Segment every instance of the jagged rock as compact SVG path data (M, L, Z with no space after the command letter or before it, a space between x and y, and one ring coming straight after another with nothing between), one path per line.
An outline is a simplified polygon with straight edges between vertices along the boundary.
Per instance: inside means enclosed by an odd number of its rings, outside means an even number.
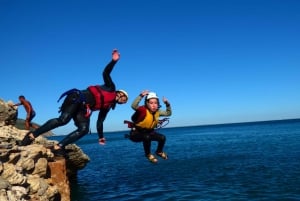
M4 102L1 98L0 101L0 126L9 125L14 125L16 122L18 114L17 111L16 107L12 107L13 103L12 101Z
M70 181L76 180L77 176L77 172L85 167L90 160L90 159L78 146L74 144L71 144L66 146L66 150L68 153L68 160L66 160L67 168L67 174Z
M26 146L18 146L18 141L22 140L25 135L28 131L16 128L12 123L16 116L16 110L0 99L0 200L3 201L25 201L29 200L32 201L36 200L41 201L70 201L70 192L69 181L74 177L76 177L78 170L83 169L90 160L88 156L75 144L71 144L65 147L68 153L67 159L55 157L49 148L58 142L54 141L48 140L43 136L36 138L33 144Z
M6 180L12 185L21 185L25 184L26 180L26 176L18 172L14 164L4 163L3 166L3 171L1 175L2 178Z
M27 191L25 187L19 186L12 186L11 191L10 190L11 194L9 194L10 199L8 200L20 200L24 197L26 196L23 196L27 194ZM13 197L13 199L10 198Z
M45 177L47 172L48 162L46 158L39 158L35 164L35 167L33 173L32 171L32 175L39 175L39 176L44 178Z
M1 177L0 178L0 189L7 189L11 187L10 183L6 180Z

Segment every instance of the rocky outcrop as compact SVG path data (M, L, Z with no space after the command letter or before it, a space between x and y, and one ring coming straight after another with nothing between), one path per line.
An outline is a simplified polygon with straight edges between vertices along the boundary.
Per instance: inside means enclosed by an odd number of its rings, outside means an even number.
M77 176L77 171L84 168L90 159L79 147L74 144L69 145L65 148L68 154L68 158L59 157L55 157L50 148L57 142L49 140L42 136L37 137L32 145L24 146L18 146L18 141L22 140L27 132L26 130L20 130L14 126L17 116L17 108L9 107L10 102L6 103L0 99L0 201L7 201L13 200L18 201L34 200L43 201L70 201L70 189L69 180Z
M18 114L17 107L12 107L13 103L12 101L4 102L1 98L0 100L0 126L9 125L14 125L16 123Z

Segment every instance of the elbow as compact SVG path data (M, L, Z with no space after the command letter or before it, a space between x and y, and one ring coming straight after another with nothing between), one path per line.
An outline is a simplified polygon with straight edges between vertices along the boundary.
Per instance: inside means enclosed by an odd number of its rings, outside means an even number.
M133 110L136 110L137 108L138 107L134 104L132 104L131 107Z

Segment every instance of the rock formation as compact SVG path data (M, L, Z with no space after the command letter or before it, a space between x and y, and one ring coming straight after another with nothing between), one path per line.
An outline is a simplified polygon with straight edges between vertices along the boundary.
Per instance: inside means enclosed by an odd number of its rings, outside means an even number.
M56 157L54 156L50 149L57 142L49 140L42 136L37 137L32 145L24 146L18 146L18 141L22 140L27 131L19 129L14 126L17 119L17 108L11 107L11 102L7 102L7 103L0 99L0 200L3 201L24 201L28 200L35 201L70 201L70 191L69 182L72 177L76 177L78 170L83 169L90 160L88 156L82 152L80 148L74 144L69 145L65 148L68 154L68 158Z

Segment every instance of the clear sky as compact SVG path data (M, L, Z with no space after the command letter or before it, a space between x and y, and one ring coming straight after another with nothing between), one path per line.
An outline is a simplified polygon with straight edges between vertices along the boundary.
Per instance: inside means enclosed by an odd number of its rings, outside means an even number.
M51 118L58 117L58 109L62 101L57 104L57 100L64 91L73 88L84 89L90 85L103 83L102 70L111 59L111 50L117 48L122 56L111 75L118 89L124 89L128 91L130 99L127 105L119 105L109 113L104 125L104 131L127 130L122 120L130 118L133 112L130 106L134 98L144 89L155 91L161 98L165 96L171 103L173 111L168 127L282 119L300 118L300 1L296 0L180 0L135 0L117 0L111 1L103 0L0 0L0 58L1 74L0 85L1 89L0 98L6 101L11 100L18 103L18 96L22 94L32 103L37 113L34 122L41 124ZM75 129L72 121L66 126L53 130L56 134L66 134ZM94 133L98 112L94 112L91 121L91 128ZM19 107L19 118L25 118L25 110Z

